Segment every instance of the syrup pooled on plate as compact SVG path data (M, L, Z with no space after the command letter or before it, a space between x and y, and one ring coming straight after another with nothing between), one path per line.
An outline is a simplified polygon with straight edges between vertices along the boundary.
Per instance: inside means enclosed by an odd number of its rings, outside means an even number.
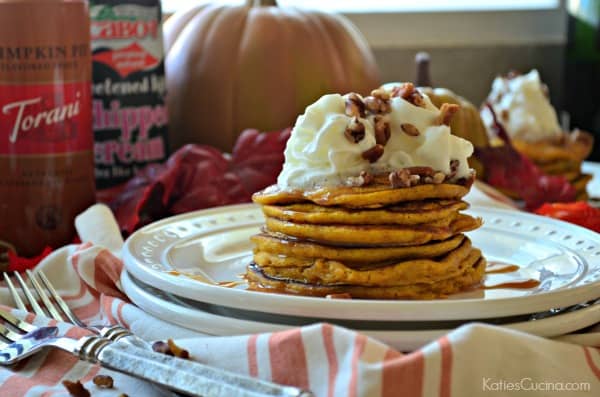
M487 277L483 285L483 289L500 289L504 288L519 289L529 289L534 288L540 285L540 281L530 278L517 278L495 283L488 283ZM518 265L495 261L490 261L486 267L486 274L495 274L512 273L516 272L521 268Z

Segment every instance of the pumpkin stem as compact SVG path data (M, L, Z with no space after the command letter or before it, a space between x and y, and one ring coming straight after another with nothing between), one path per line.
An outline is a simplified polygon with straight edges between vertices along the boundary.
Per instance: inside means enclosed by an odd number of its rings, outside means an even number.
M272 6L277 6L277 1L275 0L246 0L246 5L249 7L253 7Z
M416 82L417 86L422 87L432 87L430 75L430 57L428 53L424 52L418 52L415 57L415 61L417 69L416 78Z

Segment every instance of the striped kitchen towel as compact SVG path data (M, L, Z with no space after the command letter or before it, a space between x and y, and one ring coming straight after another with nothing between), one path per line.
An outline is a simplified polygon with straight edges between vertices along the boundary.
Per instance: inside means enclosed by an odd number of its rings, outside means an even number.
M46 258L39 266L48 276L78 316L92 323L120 323L147 340L175 338L177 343L189 351L193 359L248 375L310 389L318 396L328 397L347 396L454 396L458 397L495 396L600 396L600 325L589 329L583 334L565 336L568 342L546 339L494 326L475 324L463 326L416 351L404 353L357 332L328 324L319 324L273 333L224 337L207 336L154 318L130 303L120 289L119 276L124 266L116 254L121 241L110 234L111 226L100 223L87 231L79 229L85 244L63 247ZM127 395L131 397L157 397L161 394L146 383L81 362L65 353L55 350L49 350L11 368L0 368L0 397L38 396L68 396L62 380L80 380L94 397ZM98 374L110 374L115 384L114 389L99 389L91 380ZM74 337L83 335L85 331L67 324L60 324L61 330ZM17 315L44 325L50 320L14 310ZM0 289L0 305L10 306L12 301L3 285ZM107 235L96 235L99 230L106 231Z

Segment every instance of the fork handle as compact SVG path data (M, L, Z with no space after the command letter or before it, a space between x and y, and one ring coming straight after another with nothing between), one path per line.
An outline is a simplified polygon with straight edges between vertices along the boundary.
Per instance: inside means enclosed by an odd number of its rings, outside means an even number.
M276 397L310 397L312 393L293 387L280 385L257 379L237 374L197 362L178 358L136 347L123 341L106 344L94 353L95 359L104 367L151 382L188 396L221 397L228 397L232 396L249 397L267 396Z

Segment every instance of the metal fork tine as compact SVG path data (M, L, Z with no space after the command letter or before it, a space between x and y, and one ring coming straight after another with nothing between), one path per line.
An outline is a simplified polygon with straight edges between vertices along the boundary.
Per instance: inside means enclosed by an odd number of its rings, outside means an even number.
M0 318L1 318L14 327L19 330L26 333L31 332L37 329L35 325L30 324L19 319L8 312L0 310Z
M24 303L12 282L9 275L5 272L3 272L3 276L6 283L9 289L9 291L17 308L24 311L28 311Z
M26 334L38 328L28 323L22 321L17 318L11 314L0 309L0 318L7 322L11 327L9 328L2 324L0 324L0 337L4 340L9 342L13 342L19 340ZM13 331L11 328L13 328L19 332Z
M64 321L63 316L59 313L58 309L52 302L42 287L37 281L34 273L27 269L26 272L30 281L38 296L40 297L46 308L52 317L53 318L59 321Z
M20 334L13 331L4 326L4 325L0 324L0 337L10 343L18 340L22 338L24 334Z
M60 296L42 271L38 270L36 273L50 294L70 321L72 323L85 328L86 326L71 310L65 302Z
M31 306L33 310L36 314L46 316L46 314L37 302L31 291L22 278L18 272L14 272L14 274L23 291L28 302Z

